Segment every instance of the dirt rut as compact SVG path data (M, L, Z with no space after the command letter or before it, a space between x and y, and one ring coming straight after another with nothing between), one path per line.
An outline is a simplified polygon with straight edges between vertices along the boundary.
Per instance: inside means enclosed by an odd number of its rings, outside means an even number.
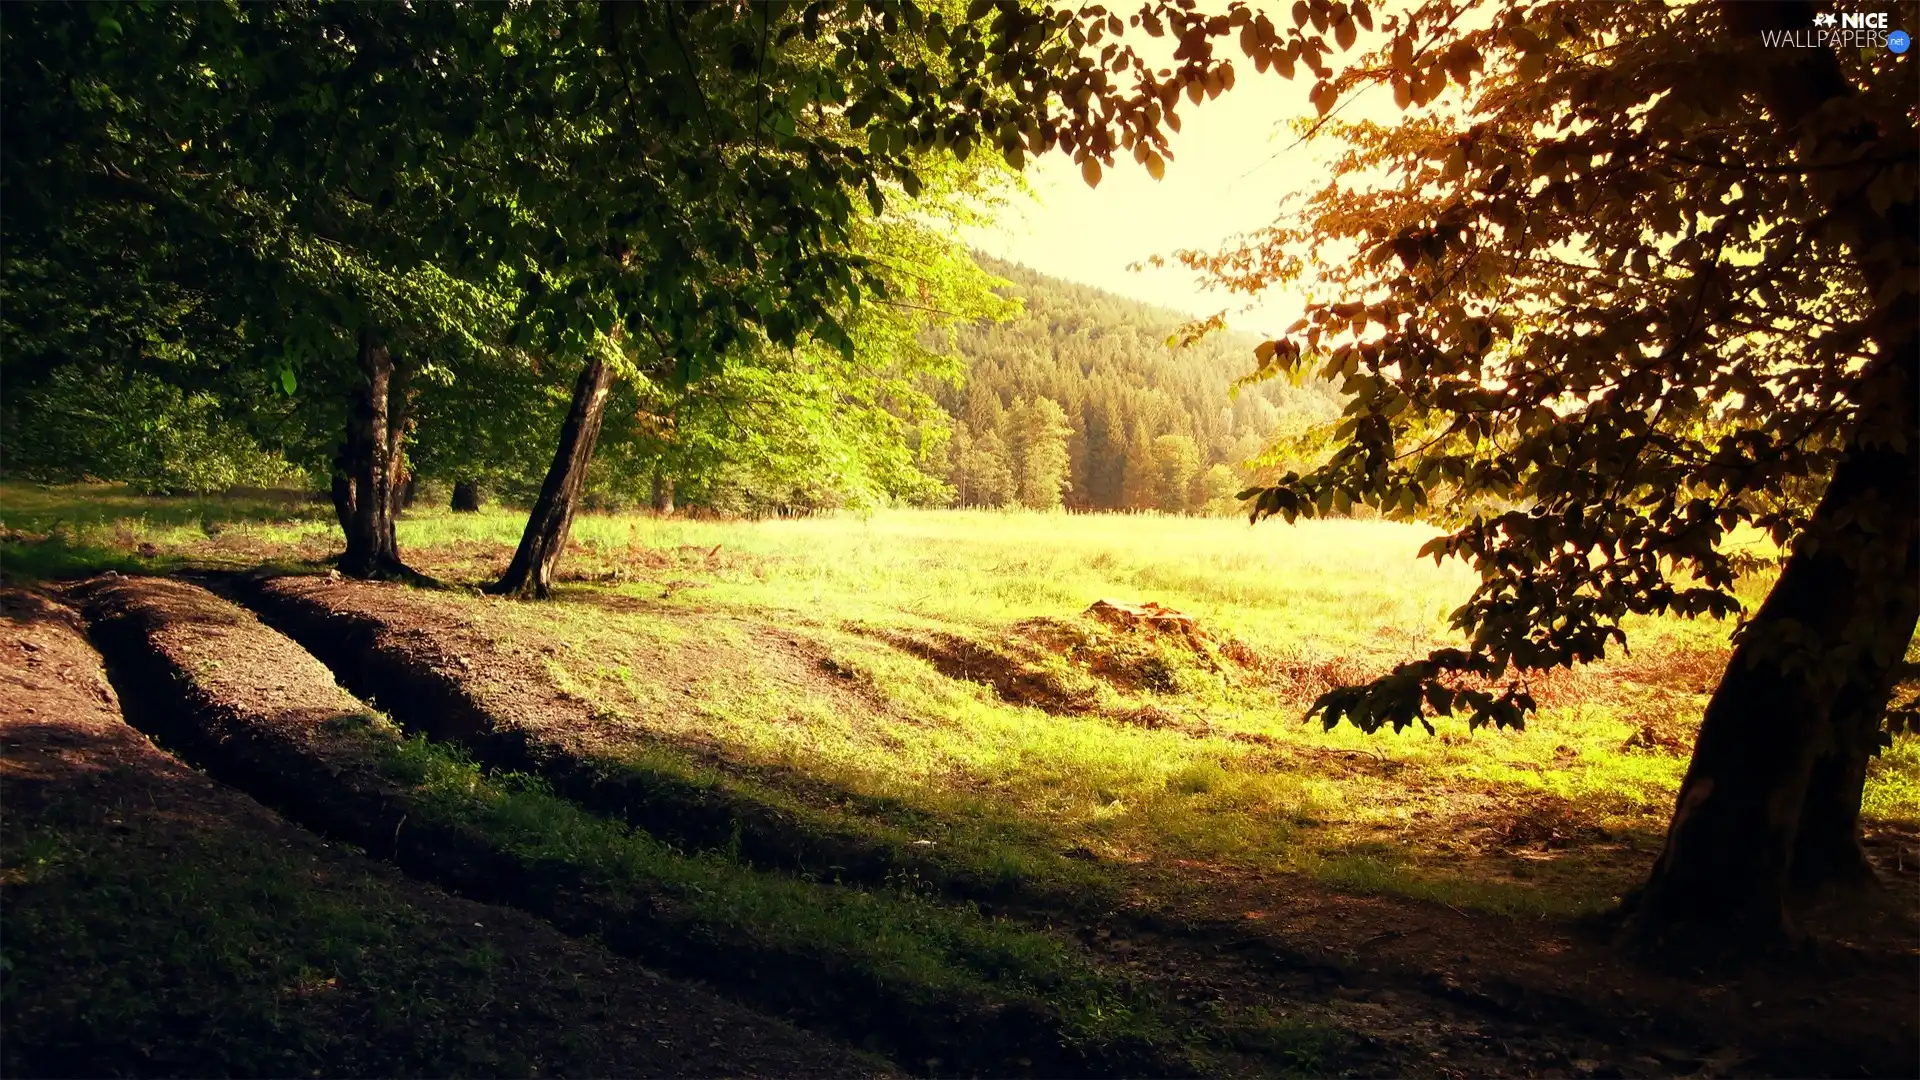
M589 740L608 725L582 702L557 690L545 672L409 595L404 587L307 576L224 578L213 583L327 663L343 685L383 708L407 729L458 744L487 766L538 775L560 794L584 807L693 848L727 848L753 865L799 871L828 879L876 885L909 871L955 898L1011 907L1079 908L1086 897L1037 894L1018 881L972 877L934 859L817 821L802 822L778 806L662 771L611 761Z
M143 705L129 716L223 779L305 825L391 860L407 872L479 900L510 905L543 917L571 935L598 935L617 953L716 985L757 1006L794 1016L799 1022L882 1049L908 1069L949 1074L1163 1073L1171 1067L1148 1047L1103 1047L1091 1057L1062 1038L1059 1020L1036 1000L990 1001L959 994L937 1001L828 953L793 948L690 917L674 895L612 885L576 863L524 860L421 796L387 766L400 735L334 682L331 672L297 644L211 592L179 581L117 577L88 583L75 590L119 682Z
M876 1071L850 1052L571 938L527 914L453 897L304 831L167 755L123 719L117 698L75 612L38 594L0 589L0 774L6 789L4 907L9 958L2 1072L12 1075L553 1073L650 1076L725 1074L838 1076ZM222 963L235 941L180 944L191 928L225 928L256 948L263 921L281 934L237 970ZM203 631L236 645L250 637L238 621L155 632L174 662L188 655ZM351 705L304 683L296 666L269 691L297 709ZM301 933L366 933L378 952L343 951ZM196 598L143 589L176 615L199 608ZM94 593L110 619L127 619L128 595ZM330 971L286 980L288 971L318 964ZM151 690L122 672L131 698ZM244 738L243 726L229 719L217 729Z

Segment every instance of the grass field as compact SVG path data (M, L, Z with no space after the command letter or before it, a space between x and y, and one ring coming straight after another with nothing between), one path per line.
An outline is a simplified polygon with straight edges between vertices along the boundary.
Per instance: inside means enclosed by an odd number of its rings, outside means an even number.
M503 637L544 643L550 677L634 737L607 750L697 772L714 763L811 778L861 806L814 805L852 829L929 837L954 859L989 864L1003 874L1060 877L1173 893L1225 876L1300 874L1343 889L1425 896L1464 908L1563 915L1602 906L1643 873L1659 841L1701 708L1726 658L1729 623L1651 619L1630 626L1633 654L1534 682L1542 708L1524 732L1466 731L1463 724L1377 736L1301 722L1312 696L1448 641L1447 616L1473 589L1468 569L1413 558L1431 529L1376 520L1249 525L1238 520L898 510L862 517L724 523L590 514L577 521L559 599L547 605L508 604L459 590L431 595L434 603L480 611ZM116 489L0 488L9 572L51 574L99 564L161 567L322 559L338 542L326 506L266 495L215 500L138 499ZM478 582L503 567L522 522L516 511L414 511L401 523L401 545L416 566L453 583ZM1216 651L1111 632L1079 616L1097 598L1156 602L1193 616L1209 638L1251 662L1225 663ZM1873 764L1865 809L1872 821L1920 821L1920 743L1906 738ZM822 659L816 670L775 657L775 639ZM772 801L803 798L771 784L756 794ZM1742 597L1756 603L1767 583L1748 580Z

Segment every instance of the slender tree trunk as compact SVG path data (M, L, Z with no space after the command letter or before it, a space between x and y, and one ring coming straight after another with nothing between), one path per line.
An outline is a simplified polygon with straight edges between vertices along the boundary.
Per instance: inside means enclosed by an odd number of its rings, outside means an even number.
M658 515L671 515L675 509L673 478L665 474L662 466L656 465L652 477L650 506L653 512Z
M338 564L343 573L358 577L413 577L398 555L395 526L405 475L403 444L406 421L406 372L398 371L387 348L370 332L361 332L358 359L364 381L357 389L348 420L348 429L334 483L334 501L346 535L346 550Z
M544 598L549 595L555 569L564 550L600 428L613 379L612 369L600 358L589 359L577 381L569 413L562 429L558 448L512 563L500 580L486 590L498 594Z
M454 484L451 499L451 509L456 512L478 512L481 507L481 497L477 481L469 480L460 480Z
M1793 933L1785 905L1795 859L1809 860L1803 881L1863 871L1857 840L1859 796L1872 731L1877 731L1899 654L1914 631L1920 584L1920 446L1920 342L1910 321L1879 338L1882 353L1862 375L1863 415L1805 533L1745 634L1707 708L1662 854L1630 910L1629 937L1659 951L1740 948ZM1910 302L1894 305L1893 317L1912 318Z
M414 479L405 452L405 435L411 424L410 414L413 397L411 386L411 367L395 364L390 381L388 399L388 422L385 432L385 465L387 472L386 489L389 502L385 523L389 536L388 543L397 560L397 537L394 533L398 517L410 502Z
M344 535L351 533L355 510L355 487L352 477L356 459L350 438L344 442L334 461L331 480L330 493L337 520Z

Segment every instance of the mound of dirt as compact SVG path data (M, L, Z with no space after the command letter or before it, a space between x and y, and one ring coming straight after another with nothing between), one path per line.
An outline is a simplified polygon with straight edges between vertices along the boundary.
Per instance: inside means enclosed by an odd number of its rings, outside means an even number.
M1032 707L1057 715L1079 715L1092 712L1098 705L1098 695L1091 681L1059 669L1046 652L1016 638L998 647L948 631L921 634L889 633L881 635L891 644L926 660L948 678L985 684L1001 699L1012 704Z

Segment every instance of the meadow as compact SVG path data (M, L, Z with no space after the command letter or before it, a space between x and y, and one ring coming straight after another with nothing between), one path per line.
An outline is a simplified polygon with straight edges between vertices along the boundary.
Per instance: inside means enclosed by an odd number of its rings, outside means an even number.
M1628 626L1632 653L1530 682L1541 707L1523 731L1468 730L1458 721L1371 735L1303 720L1314 695L1452 641L1447 616L1474 588L1470 568L1415 558L1431 527L1382 521L1338 520L1252 526L1235 519L969 511L887 511L751 523L588 513L577 520L557 599L545 604L506 603L457 587L419 597L540 658L553 684L589 703L608 731L607 756L739 786L748 796L852 830L930 846L940 858L1057 888L1103 889L1200 911L1304 879L1339 891L1420 897L1465 910L1557 917L1602 909L1638 881L1657 850L1702 708L1727 657L1730 622L1644 619ZM116 488L0 488L8 574L57 576L96 566L163 569L319 561L338 545L327 506L264 492L218 500L142 499ZM524 520L517 511L412 510L400 523L400 545L415 567L456 586L478 584L504 566ZM1864 811L1871 829L1920 825L1920 742L1907 737L1873 762ZM1099 599L1162 605L1193 617L1201 644L1106 627L1081 614ZM1741 586L1751 606L1768 584L1757 576Z

